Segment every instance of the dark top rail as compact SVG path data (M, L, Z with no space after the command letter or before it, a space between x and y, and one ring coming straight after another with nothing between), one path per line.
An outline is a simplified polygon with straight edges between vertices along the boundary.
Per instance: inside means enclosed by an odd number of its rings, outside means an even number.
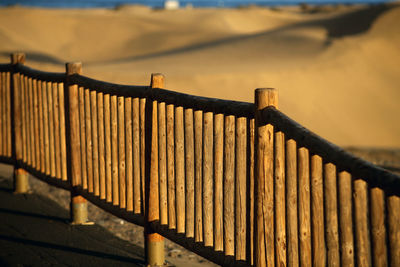
M18 63L15 67L15 71L20 73L26 76L43 81L50 82L62 83L65 82L66 75L65 73L61 73L49 72L41 71L27 67L27 66L19 64Z
M263 123L267 124L268 123L274 125L280 131L284 132L287 137L296 141L299 147L305 147L313 154L317 154L323 158L324 162L334 163L339 171L346 171L353 175L353 177L365 180L372 187L378 187L384 190L386 194L400 196L400 177L353 155L348 152L313 133L285 115L273 107L267 107L262 112L262 117Z
M11 64L0 64L0 72L10 72L12 69L13 65Z
M97 80L84 76L78 74L69 75L67 79L69 84L75 84L82 87L89 89L95 90L102 93L127 97L147 97L149 93L150 87L148 86L141 86L123 85L111 83L106 82Z
M242 117L254 118L254 104L245 102L234 101L212 98L196 96L167 90L163 89L156 88L151 91L153 99L169 104L173 104L179 106L187 108L192 108L196 110L201 110L207 112L220 113L226 115L232 115Z

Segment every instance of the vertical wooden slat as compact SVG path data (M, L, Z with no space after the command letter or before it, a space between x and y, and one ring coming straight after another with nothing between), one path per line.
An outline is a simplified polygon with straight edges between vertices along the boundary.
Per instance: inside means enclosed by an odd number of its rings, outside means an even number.
M352 180L351 175L347 172L343 171L339 173L338 182L339 205L339 209L340 237L341 261L341 266L354 266L354 252L353 223L352 190Z
M125 111L124 102L124 97L117 97L118 105L118 163L119 169L118 167L119 183L119 204L122 209L126 208L126 180L125 173L126 175L125 168L126 161L125 152L125 124L124 117Z
M97 108L98 130L98 136L99 158L99 173L100 193L100 199L106 199L106 172L105 149L105 140L104 117L104 97L103 93L99 92L98 94L97 92Z
M29 90L27 82L27 78L23 75L21 73L20 78L20 84L23 89L24 98L23 103L23 121L24 127L23 125L24 130L23 134L24 144L24 154L25 162L29 165L31 165L30 137L29 132L29 102Z
M356 245L356 258L358 266L372 266L371 257L370 241L369 220L368 218L369 214L368 185L366 182L360 179L356 179L358 180L354 180L354 194L355 224L355 229L356 233L355 237Z
M236 260L246 260L246 220L247 216L246 205L247 185L246 187L247 161L246 157L247 151L247 146L246 142L247 138L247 131L246 127L247 121L245 117L240 117L236 119L236 141L235 150L236 154L235 171L236 176L235 181L235 241L235 255Z
M275 169L274 173L275 191L275 238L276 260L276 265L282 267L286 266L286 219L285 182L285 137L282 132L276 132L275 135Z
M309 154L308 149L302 147L298 149L298 191L299 216L299 245L300 261L302 266L311 266L312 262L311 239L311 217L310 194L310 181L309 158Z
M14 85L13 92L14 90L14 123L15 147L15 156L17 160L21 160L23 155L22 150L22 118L21 105L22 107L21 98L22 93L18 81L19 74L17 73L13 75ZM7 77L8 73L2 71L1 76L2 74L3 106L2 114L3 118L3 155L8 156L8 137L9 133L8 129L9 115L9 108L11 104L8 98L9 93L8 86L8 82Z
M249 236L248 245L248 252L247 259L252 266L254 263L254 219L255 212L254 207L254 174L255 168L254 164L255 156L254 146L255 136L255 120L250 118L249 125L249 149L248 147L249 153L249 201L248 208L249 206L248 227L249 231L248 236Z
M213 225L213 164L213 112L205 112L203 121L204 125L203 132L203 231L203 241L205 246L213 246L213 234L214 230Z
M85 88L84 91L84 104L85 112L84 110L85 120L85 126L86 148L86 166L87 174L88 186L88 190L91 194L92 193L94 192L94 188L93 167L93 155L92 157L93 152L92 131L91 115L90 98L90 90Z
M25 82L27 82L28 88L29 111L29 120L28 118L29 124L29 129L30 127L29 133L30 141L31 149L30 147L31 157L31 165L34 169L36 166L36 152L35 148L37 140L35 138L35 113L34 98L33 91L32 78L25 77Z
M145 154L145 116L146 102L146 98L141 98L139 102L139 116L140 138L140 173L141 177L140 181L141 185L141 201L142 213L144 213L145 207Z
M3 73L0 73L0 113L1 111L0 118L0 155L4 155L4 146L3 133L3 129L5 129L5 122L4 118L5 114L4 109L5 105L4 88L4 82Z
M176 213L177 233L185 233L185 173L184 150L184 126L183 111L183 107L176 107L175 110L175 162L176 196Z
M133 148L132 135L132 98L128 97L125 100L125 146L126 168L126 209L129 211L133 211L133 156L132 152Z
M385 195L382 189L376 188L372 188L370 191L370 195L371 199L370 203L371 209L371 215L370 213L372 243L373 253L373 266L382 267L388 266L387 254L387 250L386 246L387 242L386 237L386 230L385 221L386 217L385 206Z
M195 158L195 242L202 242L203 238L203 232L202 201L202 157L203 119L203 112L200 110L195 110L194 113L194 127L195 131L194 134L195 142L194 146Z
M39 122L38 121L39 127L39 141L40 161L40 166L39 170L43 173L45 173L45 155L44 134L44 129L43 124L44 120L43 107L43 92L42 81L38 80L37 83L38 96Z
M337 183L336 166L331 163L326 163L328 164L324 164L324 189L325 201L326 223L326 231L327 253L327 260L328 266L340 266L339 241L338 223L337 190Z
M93 165L92 163L93 171L93 178L94 194L97 196L101 195L100 194L100 188L99 169L99 165L98 144L98 132L97 105L97 95L96 91L92 90L94 91L90 91L90 105L91 113L92 135L92 142L93 146L92 155Z
M6 100L8 104L6 109L7 125L7 137L6 141L7 147L7 156L10 157L12 156L12 135L11 116L11 90L10 85L11 81L10 72L7 72L6 75L6 92L7 92L6 96Z
M33 78L32 82L33 86L33 93L34 113L34 124L35 144L34 148L36 161L35 166L36 166L36 170L40 170L41 165L40 148L40 135L39 118L40 120L39 113L39 100L38 102L39 96L38 91L37 80Z
M23 75L21 74L14 74L18 77L16 77L18 83L13 85L19 87L20 95L20 101L21 129L21 138L22 136L21 142L21 146L22 158L23 162L27 162L27 143L26 122L26 111L25 107L26 103L26 93L24 84L23 79Z
M273 171L274 161L273 157L274 145L274 139L273 126L269 124L265 125L263 122L261 110L269 106L278 107L278 100L277 91L273 89L255 89L256 127L257 127L256 142L256 160L255 183L256 220L255 255L255 266L275 266L274 225L274 190Z
M390 248L390 266L400 266L400 211L399 213L400 207L400 197L394 195L387 198L388 222L388 232Z
M55 130L54 125L54 107L53 90L53 86L51 82L47 82L48 102L49 123L49 153L50 153L49 157L50 163L50 176L52 177L56 177L56 168L55 141L54 134Z
M194 175L194 132L193 125L194 127L193 116L193 109L185 109L184 113L184 117L185 137L184 136L185 144L185 177L186 182L185 187L186 191L186 195L185 210L186 208L185 217L185 226L186 237L194 237Z
M168 225L170 229L176 229L176 207L175 202L176 204L175 191L175 150L174 135L175 137L174 130L174 122L175 118L174 113L174 105L170 104L167 107L166 129L167 155L167 160L168 190Z
M60 125L59 108L60 108L59 104L58 85L57 83L53 83L52 85L53 99L53 110L54 114L53 118L54 130L54 146L55 168L55 176L59 179L61 179L62 173L61 174L62 169L61 164L61 154L60 133ZM60 107L63 108L65 107Z
M49 144L50 146L49 137L49 119L48 100L47 102L48 96L48 89L46 81L42 81L42 91L43 119L43 123L42 121L43 129L43 138L44 142L45 158L44 156L45 164L44 172L48 175L50 174L50 149Z
M313 266L326 266L326 254L325 239L324 216L324 204L323 181L322 158L316 154L311 157L311 202L312 224L313 258Z
M235 195L235 117L231 115L225 117L224 126L225 130L224 135L224 247L225 255L234 255L235 251L234 243L235 239Z
M287 265L291 267L298 267L299 263L298 246L299 248L298 239L298 203L297 180L297 147L296 143L293 139L289 139L286 143L286 187L287 209L287 244L288 248L287 255L288 260Z
M79 123L80 127L81 157L81 173L82 185L83 189L88 189L88 174L86 150L86 121L85 116L86 118L85 105L85 91L83 87L79 87L78 89L79 101L79 115L80 119Z
M68 108L69 112L69 136L68 136L70 140L69 145L69 153L71 161L70 171L71 173L71 186L77 186L82 184L81 177L80 149L79 126L79 119L78 86L76 85L69 85L68 90L69 104ZM76 74L74 73L81 74L82 65L79 63L72 63L66 65L66 69L67 75Z
M106 183L106 201L108 202L112 202L112 163L111 140L111 126L110 103L110 95L108 94L104 94L104 119L105 141L105 161Z
M60 132L61 160L62 176L61 174L62 180L66 180L68 179L67 174L67 162L66 141L66 128L65 119L64 98L64 84L59 82L58 86L59 106ZM79 128L78 130L78 135L79 133Z
M134 173L133 177L134 181L133 183L134 189L134 213L139 214L141 211L141 193L140 170L141 166L140 155L140 138L139 115L139 98L134 98L132 103L133 115L133 159L134 165L133 169Z
M160 223L164 225L168 225L168 198L167 200L168 195L167 190L168 192L167 185L167 152L166 129L166 111L165 102L160 102L158 105L158 127L159 133L158 131L159 147L159 177L160 199Z
M223 155L224 150L223 148L224 144L223 140L224 126L224 114L215 114L214 119L214 249L217 251L223 251L223 200Z
M117 96L112 94L111 99L111 152L112 174L112 201L114 205L119 205L119 184L118 177L119 179L118 172L119 167L118 160L118 113Z

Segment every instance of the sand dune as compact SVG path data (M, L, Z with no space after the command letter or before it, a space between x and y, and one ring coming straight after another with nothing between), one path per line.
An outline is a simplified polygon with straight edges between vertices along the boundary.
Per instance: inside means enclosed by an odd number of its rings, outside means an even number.
M283 112L323 137L339 145L379 147L400 147L400 67L400 49L398 45L400 38L400 7L394 4L374 7L362 6L326 9L321 12L303 12L298 8L292 7L275 10L264 8L216 9L185 9L172 11L152 10L145 7L125 6L116 10L99 9L89 10L57 10L14 7L0 9L0 61L7 62L9 53L13 51L25 51L28 55L28 65L53 71L63 71L63 62L78 60L84 62L84 74L98 79L127 84L148 84L150 72L163 72L167 78L167 88L198 95L247 101L253 101L253 90L258 87L274 87L280 89L280 107Z

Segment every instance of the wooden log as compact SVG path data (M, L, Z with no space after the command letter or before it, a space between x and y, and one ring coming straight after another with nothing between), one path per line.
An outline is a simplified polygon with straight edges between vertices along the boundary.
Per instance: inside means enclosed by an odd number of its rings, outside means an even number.
M176 196L176 215L177 233L185 233L185 172L184 141L184 132L183 111L183 107L176 107L175 110L175 162Z
M194 238L194 201L195 203L194 196L194 132L193 109L185 109L184 114L184 118L185 138L184 136L185 144L185 174L186 182L185 186L186 192L186 199L185 206L186 210L185 215L185 229L186 237L190 238Z
M103 93L97 93L97 111L98 129L98 133L99 161L99 171L100 193L100 199L106 199L106 171L105 148L105 140L104 117L104 97Z
M55 153L55 144L54 131L55 133L54 124L54 109L53 111L54 106L53 91L53 87L51 82L47 82L47 94L49 121L48 125L49 137L49 150L50 176L52 177L56 177L56 169L55 162L56 164Z
M158 130L159 152L159 178L160 200L160 222L163 226L168 224L168 200L167 177L167 152L166 129L166 109L165 102L159 102L158 105Z
M141 98L139 102L139 116L140 138L140 173L141 177L140 181L141 185L141 202L142 212L144 215L145 206L146 208L145 197L145 140L145 131L146 133L145 126L145 116L146 102L146 98Z
M354 181L354 195L355 223L355 229L356 233L355 237L356 245L356 258L358 266L372 266L371 257L370 239L370 235L368 219L369 215L368 190L368 185L364 180L358 179Z
M176 229L176 203L175 192L176 194L175 187L175 145L174 122L175 118L174 113L174 105L169 104L166 108L166 126L167 158L167 162L168 190L167 188L168 194L168 225L169 229Z
M254 149L255 133L255 120L250 118L249 123L249 149L248 147L249 155L249 192L248 196L249 202L248 207L249 207L248 233L249 240L247 242L247 246L248 250L246 258L250 265L254 264L254 219L255 210L254 209L254 173L255 169L254 167L255 153Z
M339 208L340 238L341 260L341 266L354 266L354 247L353 228L354 224L353 223L352 190L352 180L351 175L347 172L339 172L338 190L339 198Z
M246 260L246 228L247 208L246 204L247 186L246 180L247 176L247 143L246 145L247 137L247 128L246 130L247 121L245 117L240 117L236 119L236 143L235 150L236 154L235 171L236 175L235 182L235 225L235 256L236 260Z
M302 147L298 149L298 191L299 216L299 242L300 264L302 266L311 266L312 262L311 233L311 217L310 194L310 186L309 153L307 148Z
M141 171L140 173L141 168L140 153L140 143L139 110L139 98L134 98L132 103L133 115L133 159L134 165L133 169L134 173L133 180L134 178L134 213L137 214L141 213L141 184L140 179Z
M213 123L213 112L205 112L203 122L204 123L203 130L203 231L203 238L204 246L213 246L214 242L213 241L214 232L213 221L213 177Z
M312 255L313 261L313 266L326 266L326 253L325 238L324 215L324 204L323 181L322 158L316 154L311 157L311 199L312 229L312 233L313 251Z
M69 99L69 108L68 106L69 114L69 123L70 127L69 132L69 137L70 141L69 149L71 160L70 172L71 174L71 182L72 186L76 186L81 185L81 172L80 151L79 124L79 116L78 89L77 85L69 85L68 89ZM81 74L82 68L81 63L70 63L66 65L66 71L67 75L77 74Z
M326 224L326 231L327 253L327 260L328 266L340 266L339 241L338 219L337 194L337 183L336 166L331 163L324 164L324 188L325 202Z
M91 90L93 91L90 91L90 105L91 113L92 135L92 156L93 164L92 162L93 172L93 187L95 196L99 196L100 194L100 189L99 168L99 164L98 133L98 129L97 106L97 94L95 90Z
M235 238L235 149L235 126L236 122L234 116L230 115L231 116L225 116L224 126L225 130L224 135L224 201L224 249L225 255L231 256L235 255L235 248L234 244Z
M400 212L399 214L400 206L400 197L395 195L387 197L388 227L388 231L390 251L390 266L400 266Z
M54 142L55 172L55 177L59 179L61 179L62 175L61 158L61 153L60 132L60 121L59 112L60 106L59 105L58 84L56 83L52 83L53 103L53 123L54 131L53 129L54 138Z
M126 172L125 167L126 163L125 146L125 123L124 119L125 111L124 102L124 97L117 97L118 105L118 167L119 165L118 171L119 179L118 177L119 183L119 205L122 209L126 209Z
M43 92L42 81L38 80L37 83L38 96L39 116L39 141L40 161L40 166L39 171L43 173L45 173L45 168L46 164L45 159L45 154L46 148L45 150L44 131L44 127L43 122L44 122L43 101Z
M132 98L127 97L124 104L125 108L125 147L126 169L126 207L127 211L133 211L133 187L134 189L133 180L133 145L132 138L133 140L132 129Z
M106 201L108 202L112 202L112 163L111 140L111 126L110 103L110 95L108 94L104 94L104 119L105 141L105 161L106 183Z
M119 176L118 172L119 168L118 159L118 113L117 96L113 95L111 97L111 149L112 183L112 199L113 205L119 205L119 182L118 180Z
M88 189L88 173L86 151L86 124L85 97L85 90L82 86L78 88L79 100L79 127L80 131L81 149L81 164L82 168L81 171L82 185L83 189Z
M35 78L32 82L33 86L33 92L34 112L34 122L35 146L34 148L36 161L35 165L35 169L39 171L40 169L41 164L40 159L40 144L39 115L39 103L38 98L39 100L37 81Z
M61 176L64 181L68 180L67 173L67 158L66 137L66 125L65 118L64 97L64 87L63 83L59 83L58 86L59 106L60 106L59 110L60 128L60 140L61 150L60 148L61 154L61 170L62 168ZM78 132L79 134L79 130L78 128Z
M84 91L84 118L85 122L86 154L86 163L88 190L89 193L93 193L94 191L93 165L93 159L92 155L93 153L92 130L92 124L90 101L90 90L85 88Z
M384 191L378 188L371 188L370 193L371 200L370 202L371 214L370 214L372 246L373 249L372 254L373 262L373 266L383 267L388 266L387 250L386 243L387 245L385 219L386 215L385 208L385 196Z
M273 89L256 89L255 94L256 134L256 160L255 183L256 222L255 253L255 266L275 266L274 225L274 191L273 170L274 160L273 156L274 150L274 142L273 125L263 125L262 121L262 110L269 106L278 107L277 91Z
M223 167L224 143L223 139L224 131L224 114L215 114L214 117L214 182L214 245L214 251L223 251L224 246L223 231L223 179Z
M287 265L291 267L299 267L299 254L298 227L298 203L297 180L297 143L292 139L286 140L286 188L287 210L287 256L288 260Z
M34 168L36 167L36 156L35 147L36 139L35 141L34 121L34 112L35 112L34 108L33 91L32 78L25 77L25 80L28 87L28 96L29 106L28 113L29 117L28 118L29 125L29 129L30 149L31 161L30 165Z
M3 129L5 129L5 120L4 118L5 114L4 110L5 106L5 100L6 100L4 96L4 82L3 73L0 73L0 112L1 110L0 119L0 155L4 156L4 146L5 144L3 138Z
M287 257L286 252L287 247L286 246L287 243L286 238L286 206L285 185L286 181L285 172L285 138L284 133L280 132L275 132L275 153L274 157L275 161L274 180L275 200L275 239L276 261L276 266L286 266L287 261L286 260Z
M7 155L8 157L12 157L12 135L11 114L11 87L10 88L11 81L10 72L7 72L6 75L6 93L7 91L6 97L7 103L10 103L10 104L8 104L6 109L7 125L7 141L6 139L7 147Z

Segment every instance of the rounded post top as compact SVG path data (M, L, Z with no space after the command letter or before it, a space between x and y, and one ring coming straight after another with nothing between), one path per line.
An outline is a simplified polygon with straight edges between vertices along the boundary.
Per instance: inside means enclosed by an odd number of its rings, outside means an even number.
M82 74L82 63L80 62L75 62L71 63L66 63L66 71L67 75L78 74Z
M151 80L150 87L153 88L162 88L164 87L165 77L163 74L159 73L153 73L151 76Z
M260 110L269 106L274 106L272 107L278 108L278 91L274 88L259 88L255 90L255 101L256 107L259 111Z
M25 63L25 59L26 59L25 53L13 53L10 55L11 59L11 63L14 64L23 64Z

